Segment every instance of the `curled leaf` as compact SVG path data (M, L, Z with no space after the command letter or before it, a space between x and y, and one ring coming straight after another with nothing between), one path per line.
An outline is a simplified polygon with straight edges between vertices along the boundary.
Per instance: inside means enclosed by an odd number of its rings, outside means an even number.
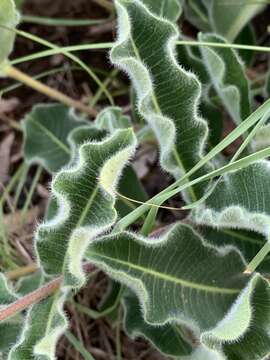
M162 167L177 177L189 170L201 159L208 132L208 128L206 122L198 116L197 108L201 92L200 84L194 75L185 71L178 65L174 54L176 41L178 34L176 27L170 22L151 13L141 2L136 0L132 1L116 0L119 24L118 33L118 39L112 50L111 55L112 62L128 73L132 80L137 93L139 114L152 126L158 140L161 150L160 157ZM194 199L202 194L205 184L190 191L189 196ZM204 167L201 172L205 172L207 167Z

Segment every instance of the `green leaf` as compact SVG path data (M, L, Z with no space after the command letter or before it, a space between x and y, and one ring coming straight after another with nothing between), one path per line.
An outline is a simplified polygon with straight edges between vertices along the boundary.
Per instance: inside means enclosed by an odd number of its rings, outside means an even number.
M211 31L210 22L208 17L208 13L209 1L207 5L204 0L182 0L184 8L185 16L190 23L197 28L203 31Z
M75 285L71 278L82 285L84 278L80 268L85 247L89 239L109 229L118 217L114 207L115 199L114 190L119 178L122 169L134 151L136 143L135 137L132 130L119 130L110 137L101 142L95 143L86 143L79 148L79 158L72 168L60 171L53 180L52 191L58 202L58 212L55 218L39 227L36 244L40 261L43 268L47 273L56 275L66 272L67 282Z
M249 328L241 340L232 344L229 343L224 345L224 352L227 356L229 360L266 360L269 358L270 348L270 338L269 331L270 313L269 309L270 297L270 288L268 283L264 280L260 279L257 284L256 289L253 293L252 300L252 305L253 311L252 320Z
M210 349L200 343L200 339L186 326L177 324L168 324L156 326L148 323L144 320L139 302L136 296L130 290L126 290L124 294L123 301L125 312L124 320L125 324L125 329L130 337L134 338L138 337L143 337L150 341L161 353L181 359L186 360L225 360L221 353Z
M12 348L9 360L41 359L51 360L55 358L55 348L59 338L67 328L67 321L63 309L63 305L70 290L79 288L85 283L85 275L81 265L89 240L110 229L118 217L115 208L115 190L122 170L133 153L136 146L136 137L131 129L117 131L111 136L100 142L92 142L84 143L79 149L77 158L70 166L63 169L55 176L52 185L52 194L57 200L57 212L55 216L39 226L36 237L36 244L37 256L40 266L45 273L55 277L63 276L63 283L60 289L51 297L32 307L28 313L26 325L17 344ZM80 128L71 134L74 135ZM71 135L70 141L74 141Z
M251 261L264 245L266 241L265 236L256 232L245 230L240 229L216 228L205 226L200 226L200 232L207 241L211 244L218 247L222 247L231 245L239 249L244 257L247 263ZM270 256L267 256L257 269L257 271L263 274L270 274Z
M19 16L16 10L15 5L13 0L1 0L0 5L0 26L11 28L15 28L19 21ZM0 76L4 75L1 70L1 67L5 65L8 61L8 58L13 48L15 37L15 33L7 29L1 28L0 33L0 42L1 46L0 57Z
M51 360L55 359L55 348L60 336L62 335L67 328L68 324L66 317L63 310L63 306L66 294L62 295L58 292L54 295L33 306L28 312L23 330L18 340L9 353L8 360L24 360L28 359Z
M242 169L226 174L218 183L211 194L204 203L196 208L193 213L193 218L198 223L212 226L218 228L229 228L253 230L268 237L270 221L269 217L270 211L270 189L270 166L268 161L260 161Z
M222 0L211 0L210 11L210 17L212 25L212 29L223 36L230 41L233 42L234 40L244 27L256 14L263 10L266 5L262 2L257 2L253 0L242 0L237 1L231 0L226 1Z
M139 297L146 322L158 325L163 325L169 322L185 322L197 330L203 331L213 329L229 310L246 284L248 279L243 273L245 266L239 253L230 248L219 250L206 245L202 239L193 229L186 225L177 224L170 231L161 238L156 240L143 238L127 232L105 237L101 240L92 242L87 251L87 258L107 272L114 278L131 287ZM202 311L202 309L211 309L211 311Z
M165 0L142 0L142 3L146 6L147 6L150 11L156 15L160 17L163 17L169 20L169 21L176 22L179 18L182 12L182 8L180 4L179 0L169 0L171 1Z
M209 126L210 132L208 142L211 148L217 145L218 145L222 138L223 130L223 118L222 113L219 108L212 103L208 97L208 99L206 98L201 104L200 109L203 116L204 117L208 119Z
M153 129L160 145L161 152L160 156L162 167L178 178L182 174L190 169L201 159L208 130L206 122L198 116L197 107L201 93L200 84L195 76L185 71L177 64L174 54L175 44L178 34L176 27L171 23L150 13L145 6L138 1L117 0L116 4L119 25L118 40L112 50L111 55L112 62L127 72L131 77L138 96L138 109L140 113ZM195 198L202 195L205 184L190 190L190 197ZM200 172L203 173L207 170L205 166Z
M37 289L42 285L44 281L44 277L42 271L39 270L35 272L36 273L24 277L19 280L16 286L18 294L19 294L23 296L28 294L33 291Z
M132 199L142 202L147 202L148 198L147 194L136 174L134 170L130 165L124 169L123 174L119 182L119 190L120 194ZM139 205L131 201L120 196L117 200L116 205L117 211L122 218L129 213Z
M236 45L237 44L250 45L256 45L256 37L254 29L252 25L253 24L247 24L240 33L235 40ZM239 53L240 57L244 62L247 66L251 66L252 63L254 58L255 54L253 51L243 50L239 50Z
M115 107L109 107L102 111L97 117L94 123L89 123L75 116L73 112L64 106L57 104L51 104L49 105L37 105L26 117L23 123L24 135L24 150L25 158L28 163L35 163L40 164L46 168L51 173L58 171L69 163L71 159L76 160L76 156L79 146L86 142L93 141L101 141L109 133L113 134L118 129L124 129L130 127L130 119L122 114L122 109ZM142 185L135 172L131 167L127 167L124 171L123 175L120 180L119 189L120 193L130 198L143 202L147 200L147 195L144 190ZM124 216L135 208L138 205L120 197L117 202L117 210L121 216ZM47 216L48 220L56 211L56 202L52 200L48 205Z
M250 112L249 84L245 74L243 65L235 50L228 48L213 48L201 46L200 49L207 69L215 89L221 99L224 106L236 124L238 124L249 116ZM207 42L225 43L225 40L219 36L212 34L199 34L199 40Z
M95 125L98 129L105 130L112 134L115 130L128 128L131 126L129 117L122 114L123 110L121 108L117 107L110 107L105 109L99 113L95 121Z
M206 67L204 61L202 60L202 56L198 47L189 46L185 45L182 45L177 47L177 51L178 59L179 63L185 68L185 70L194 72L198 78L201 83L206 86L211 82L208 72L206 71ZM183 40L189 40L191 39L183 38Z
M21 329L22 325L21 318L16 316L7 321L1 322L0 325L0 358L1 354L5 354L9 349L16 341ZM17 294L15 294L8 284L6 279L4 275L0 273L0 308L13 302L17 300L18 298Z
M253 139L251 144L253 152L254 151L256 151L264 149L270 146L270 125L269 123L266 125L261 127L256 133Z
M124 294L123 301L125 312L124 323L125 321L125 328L129 336L133 338L140 336L146 338L164 354L172 356L187 356L191 353L196 344L196 339L191 337L191 331L189 341L183 337L188 337L188 331L186 328L176 325L167 324L160 326L155 326L145 322L141 309L140 304L135 294L133 294L130 290L126 290ZM195 343L195 344L192 344L192 339Z
M58 104L40 104L33 107L32 111L28 114L26 116L23 122L24 138L24 154L25 158L28 163L39 163L50 172L55 172L59 170L69 162L71 157L70 145L68 142L68 134L74 129L87 123L79 119L73 112L73 111L62 105Z

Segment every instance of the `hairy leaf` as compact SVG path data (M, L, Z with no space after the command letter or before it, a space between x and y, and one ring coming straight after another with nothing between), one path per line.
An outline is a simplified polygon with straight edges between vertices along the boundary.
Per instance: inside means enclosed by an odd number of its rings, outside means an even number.
M242 275L245 266L239 254L230 248L221 250L217 250L206 245L199 236L189 226L178 224L171 229L163 238L156 240L143 238L127 232L105 237L100 241L92 242L87 251L87 256L89 260L97 264L115 278L131 287L138 295L143 308L146 321L153 324L163 324L173 321L187 322L198 330L206 330L212 328L223 318L247 282L247 277ZM202 311L202 309L209 309L209 311Z
M6 353L9 349L16 341L22 326L22 322L20 317L15 316L7 321L1 322L0 325L0 357ZM0 274L0 308L1 308L17 300L18 296L14 292L9 286L5 277L3 274Z
M247 230L222 228L223 227L216 228L205 226L200 226L200 232L207 241L211 244L215 246L222 247L230 245L235 247L239 249L244 257L247 263L251 261L263 246L265 244L266 240L265 236L256 232ZM265 274L270 274L270 256L267 256L257 269L258 272Z
M25 158L28 163L38 163L45 167L49 172L54 173L69 163L71 159L76 160L76 156L79 146L86 142L93 141L100 141L109 134L114 132L118 129L124 129L130 127L130 122L128 117L123 115L121 109L117 107L109 107L102 111L97 117L94 123L88 123L82 119L78 118L74 113L63 105L55 104L45 105L41 104L34 107L32 111L28 114L23 122L24 136L24 150ZM124 170L123 175L120 180L119 189L120 193L130 198L141 201L147 201L147 196L134 170L130 166ZM133 203L121 197L117 202L117 210L123 217L137 206ZM50 201L48 212L54 214L56 210L56 205L55 201Z
M192 168L201 158L208 131L206 122L198 116L197 107L201 91L199 82L194 75L183 70L177 63L174 55L175 41L178 36L177 30L173 24L149 12L141 2L137 1L116 0L116 4L118 15L119 29L118 40L111 53L111 58L114 64L120 67L128 73L132 79L137 92L139 112L152 127L160 144L161 152L161 163L162 167L177 177ZM189 194L193 199L201 195L205 185L201 185ZM205 172L206 168L200 171Z
M227 39L232 42L251 19L266 6L263 2L257 2L253 0L226 0L228 1L220 0L211 0L210 11L210 17L212 25L213 30L222 35Z
M55 360L55 349L57 342L67 327L68 323L63 310L63 304L66 296L58 292L54 295L33 306L28 312L23 330L19 338L17 343L11 350L8 357L8 360L24 360L29 359Z
M228 48L213 48L201 46L200 49L207 69L215 89L227 111L235 122L237 124L248 117L250 113L249 84L244 72L244 68L242 63L236 52L232 49ZM219 36L211 34L199 34L199 41L225 43L225 40Z
M19 21L19 16L16 10L15 5L13 0L1 0L0 5L0 26L11 28L15 28ZM0 57L0 76L3 75L1 70L1 66L6 65L4 64L8 61L8 57L12 51L15 37L15 33L7 29L1 28L0 33L0 42L1 46Z
M79 148L77 160L72 162L69 168L62 169L55 177L52 184L52 194L57 200L57 213L53 218L40 225L36 237L37 256L41 267L46 274L57 276L63 276L63 285L53 296L33 306L28 313L26 325L17 344L13 348L9 356L9 360L42 359L51 360L55 358L55 348L60 335L67 329L67 322L63 309L63 305L69 290L82 286L85 280L82 263L89 240L108 230L116 220L117 216L115 208L115 196L114 192L122 170L133 153L136 146L136 139L131 129L117 131L111 136L100 142L91 142L85 143ZM35 321L38 316L39 321Z
M150 11L158 16L163 17L169 20L169 21L176 22L179 18L181 14L182 10L179 0L169 0L171 1L165 0L142 0L143 4L147 6Z
M188 330L177 325L172 325L168 324L161 326L155 326L145 322L138 299L130 290L126 290L123 299L125 311L125 328L128 334L133 338L140 336L146 337L152 343L164 354L172 356L183 356L191 354L193 346L192 345L196 346L196 339L194 340L195 344L192 344L191 332L189 342L183 338L188 336Z
M188 71L191 71L195 73L202 84L206 86L211 82L210 77L207 71L206 72L206 67L199 49L198 47L194 47L185 45L180 45L182 46L177 46L177 50L178 60L181 65ZM185 38L182 40L191 40Z
M256 231L266 236L269 234L270 195L269 191L270 187L270 163L267 161L261 161L240 170L225 175L218 183L211 194L202 205L197 207L194 211L193 217L198 223L212 226L218 228L222 227L227 228L246 229Z
M255 31L251 23L250 23L244 27L237 37L234 42L237 44L250 45L256 46L256 38ZM256 54L252 51L244 50L240 49L242 50L238 50L240 57L248 67L251 65Z
M256 289L253 294L252 299L252 306L253 310L252 319L250 326L244 336L238 341L231 344L229 343L224 346L224 352L227 356L229 360L266 360L269 358L270 350L270 338L269 329L270 313L269 309L270 297L270 287L266 280L260 279L257 284Z
M217 352L208 348L201 343L199 338L186 326L177 324L168 324L156 326L148 323L144 320L143 313L136 295L129 290L126 290L124 294L123 301L125 312L125 329L130 337L135 338L139 336L147 339L163 354L175 357L178 359L189 360L225 360L220 350Z
M70 161L71 156L70 145L68 142L68 134L74 129L87 123L77 118L73 111L62 105L58 104L50 104L48 105L40 104L33 107L32 111L26 116L23 122L24 138L24 154L25 158L28 163L40 163L50 172L56 172Z
M81 283L83 280L80 267L81 260L88 239L94 237L110 228L116 219L117 215L114 206L114 188L124 165L134 151L136 141L132 130L119 130L112 136L99 143L86 143L79 148L79 158L72 168L63 170L57 174L52 183L52 191L58 202L58 212L55 218L39 227L37 235L37 249L41 264L46 272L57 275L66 271Z
M260 128L256 133L253 139L251 144L253 151L256 151L264 149L270 146L270 125L268 122L268 124Z
M112 134L115 130L129 128L130 126L130 121L129 117L122 114L122 109L117 107L110 107L103 110L103 111L99 113L97 118L95 121L95 125L98 129L105 130Z
M211 27L210 22L208 16L208 9L210 5L209 1L208 1L207 5L205 0L182 0L184 7L184 9L185 15L189 22L197 28L203 31L210 31Z

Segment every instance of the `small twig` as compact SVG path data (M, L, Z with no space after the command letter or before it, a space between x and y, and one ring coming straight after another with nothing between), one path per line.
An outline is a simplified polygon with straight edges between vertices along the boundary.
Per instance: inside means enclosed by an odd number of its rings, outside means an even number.
M17 269L5 273L5 277L9 280L15 280L22 277L33 273L37 271L38 269L37 265L34 263L27 266L21 267Z
M24 296L16 301L5 307L0 310L0 322L4 321L18 313L24 310L30 306L35 304L48 297L57 291L60 287L63 281L64 277L61 275L43 286L32 292ZM93 265L88 263L83 266L84 271L87 273L91 272L93 269Z
M61 276L57 278L38 289L12 303L4 308L0 310L0 322L5 320L24 310L28 307L36 303L37 303L51 295L56 291L58 290L63 280L63 276Z
M12 66L8 65L4 69L5 74L10 77L29 86L35 90L46 95L51 98L60 102L68 106L73 107L95 118L98 112L94 109L89 107L90 106L85 105L79 101L73 99L57 90L53 89L46 85L22 72L16 68Z

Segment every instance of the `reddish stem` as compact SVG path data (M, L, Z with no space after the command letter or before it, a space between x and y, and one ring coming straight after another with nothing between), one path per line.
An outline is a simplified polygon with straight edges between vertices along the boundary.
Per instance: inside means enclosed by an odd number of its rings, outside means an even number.
M15 314L24 310L30 306L37 303L51 295L59 289L63 281L63 276L60 276L55 279L49 282L43 286L32 292L24 296L13 303L0 310L0 322L5 320L15 315ZM93 270L93 265L87 263L83 267L85 272L88 273Z

